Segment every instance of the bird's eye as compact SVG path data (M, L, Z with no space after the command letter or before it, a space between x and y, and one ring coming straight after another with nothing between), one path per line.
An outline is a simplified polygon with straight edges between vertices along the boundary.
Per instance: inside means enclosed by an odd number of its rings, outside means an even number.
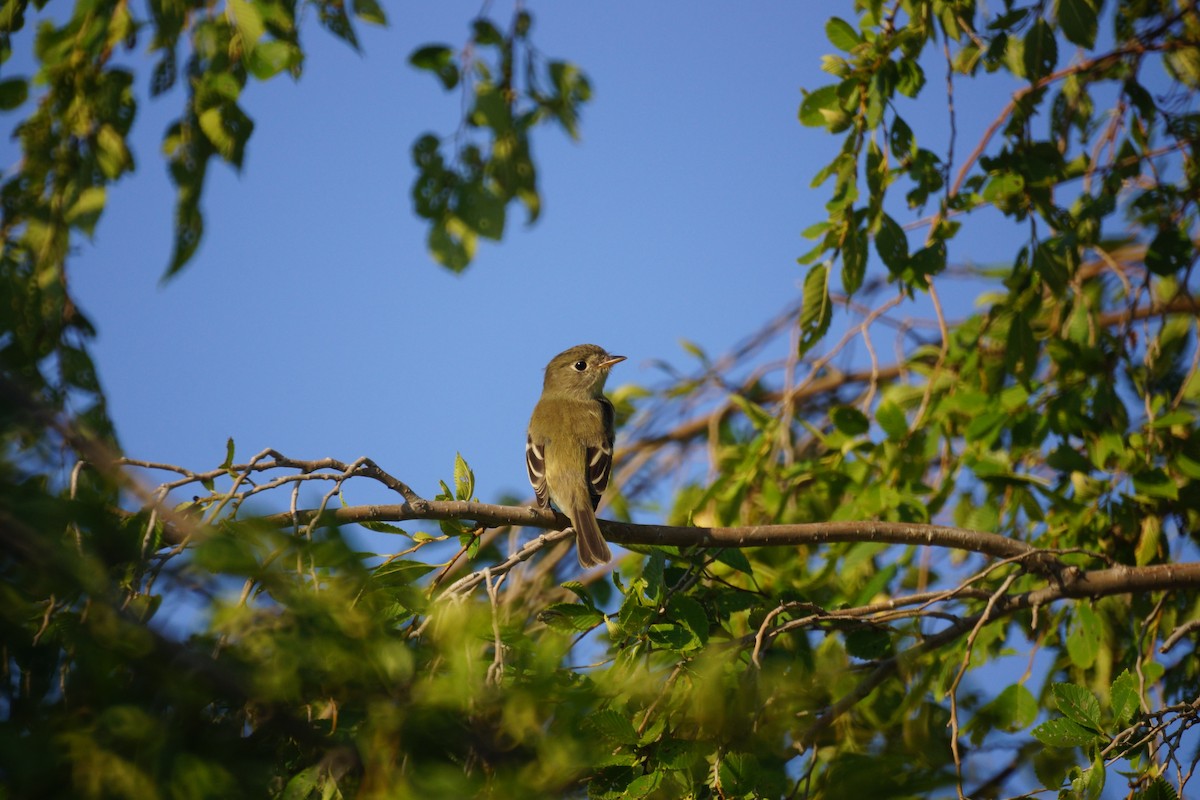
M579 360L573 364L573 368L577 371L581 372L586 370L587 366L587 362L583 360Z

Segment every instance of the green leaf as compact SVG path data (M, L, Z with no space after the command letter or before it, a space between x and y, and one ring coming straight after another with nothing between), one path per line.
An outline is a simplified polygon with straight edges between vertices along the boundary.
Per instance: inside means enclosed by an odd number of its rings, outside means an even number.
M386 14L376 0L352 0L351 6L356 17L368 23L383 26L387 25Z
M1071 613L1066 645L1072 662L1077 668L1088 669L1093 666L1100 649L1102 638L1102 627L1099 619L1093 610L1086 604L1081 603L1074 606Z
M603 623L604 619L603 614L597 610L585 605L569 603L556 603L547 607L538 614L538 619L552 628L569 633L576 632L586 632Z
M839 49L851 53L858 45L862 44L863 40L856 29L842 18L832 17L826 22L825 29L827 37L832 44Z
M1039 18L1028 31L1024 39L1023 65L1025 70L1025 77L1033 84L1053 72L1057 64L1057 44L1053 29L1044 18Z
M106 200L106 188L102 185L87 188L81 191L75 202L65 214L65 218L67 222L83 231L86 235L91 236L105 206Z
M709 621L703 606L692 598L685 595L675 595L668 601L667 611L670 618L676 621L694 636L696 646L701 646L708 641L709 633Z
M741 549L733 548L725 548L715 552L715 557L717 561L745 574L750 575L754 574L753 568L745 554ZM711 550L708 553L713 554Z
M859 436L868 432L870 427L869 419L861 410L851 406L836 406L830 412L830 418L837 430L849 436Z
M1044 787L1055 789L1063 785L1071 769L1075 768L1075 754L1069 750L1046 748L1042 748L1033 756L1033 766L1036 777Z
M835 132L843 128L849 118L848 113L842 109L837 85L827 85L806 94L799 108L799 119L802 124L809 127L824 127Z
M1065 258L1061 248L1047 242L1042 242L1035 248L1032 263L1033 268L1041 277L1048 287L1055 295L1060 296L1065 293L1070 276Z
M1104 788L1106 776L1106 769L1102 758L1097 756L1090 767L1082 772L1078 778L1072 781L1072 788L1074 792L1074 797L1080 800L1099 800Z
M1135 550L1135 562L1137 566L1145 566L1151 563L1158 554L1161 540L1162 523L1160 517L1148 514L1142 518L1140 534Z
M753 796L763 796L754 789L757 783L763 778L761 766L753 754L746 753L730 752L720 759L717 772L723 795L730 797Z
M1133 795L1133 800L1180 800L1174 786L1161 775L1154 778L1152 782L1142 791L1138 792Z
M1157 275L1169 276L1188 267L1194 254L1190 238L1177 227L1168 227L1158 232L1147 249L1144 260L1145 266Z
M242 46L247 52L252 51L265 31L263 19L256 4L243 0L227 0L227 6L233 18L238 32L242 40Z
M635 729L627 715L614 709L603 709L592 714L586 718L586 723L604 738L614 743L632 745L638 743L638 737Z
M875 412L875 418L889 439L896 441L902 440L907 437L909 432L907 419L903 410L895 403L889 400L885 400L880 402Z
M1140 708L1136 678L1126 668L1113 682L1110 689L1110 700L1114 721L1119 726L1126 726L1131 722Z
M506 218L506 204L504 199L483 185L476 183L464 188L460 195L455 209L460 219L475 232L488 239L497 240L502 239Z
M908 58L903 58L896 61L897 71L897 88L905 97L916 98L925 83L925 76L922 69L914 59Z
M1051 686L1058 710L1067 718L1097 733L1101 731L1099 702L1093 693L1085 687L1067 683L1056 683Z
M353 26L348 15L344 4L340 2L320 2L318 6L318 21L323 27L342 40L355 50L359 50L359 43Z
M477 235L455 217L449 217L432 224L427 239L427 245L432 256L438 263L456 273L464 271L473 259L477 245Z
M492 46L503 45L505 42L504 37L492 22L484 18L480 17L473 21L473 27L474 33L473 37L476 44L487 46Z
M408 585L434 570L433 566L420 561L398 559L383 563L372 571L372 579L389 586Z
M299 67L303 60L303 54L295 45L289 42L277 40L267 40L259 43L250 54L247 62L247 66L251 74L258 80L268 80L281 72L285 70L293 71Z
M828 290L828 264L823 262L812 267L806 276L803 289L803 298L799 321L801 332L801 338L799 347L801 356L805 353L822 338L830 325L832 317L832 302Z
M1025 181L1023 176L1015 172L1004 171L993 174L980 195L985 202L1001 204L1014 196L1018 196L1024 191Z
M198 114L198 122L201 129L213 147L223 159L239 169L242 165L245 145L253 129L253 122L241 110L235 102L225 102L205 109Z
M128 170L133 169L133 160L126 144L125 137L111 125L106 124L101 126L96 135L96 152L97 162L104 176L110 180L114 180Z
M679 625L671 623L660 623L650 625L647 631L647 638L656 647L670 650L681 651L693 649L696 645L695 638L689 630Z
M1168 51L1164 54L1163 63L1170 75L1190 89L1200 89L1200 49L1192 45L1183 45Z
M454 51L446 45L437 44L424 46L413 52L409 58L409 63L416 68L433 72L446 90L451 90L458 85L460 78L460 73L454 58Z
M221 469L226 470L230 470L233 466L235 454L235 442L233 438L228 436L226 446L225 458L221 465Z
M1133 485L1138 495L1142 497L1175 500L1179 498L1178 486L1163 469L1154 469L1135 473L1133 477Z
M1037 701L1029 690L1020 684L1011 684L991 701L979 709L973 716L967 726L973 744L977 746L982 743L990 732L997 730L1013 733L1024 729L1035 721L1039 712Z
M455 499L462 501L469 501L474 498L475 480L474 474L460 453L456 453L454 469Z
M28 81L20 76L0 81L0 111L11 111L22 105L28 97Z
M1066 38L1072 43L1088 49L1094 46L1098 28L1097 11L1091 0L1058 0L1056 4L1056 16Z
M562 582L561 586L575 594L580 599L582 603L590 608L595 609L595 605L591 596L581 582L576 580Z
M851 228L847 233L841 254L842 266L842 282L844 291L848 296L854 294L861 286L865 275L868 255L865 237L856 230L851 222Z
M897 275L908 266L909 250L907 236L902 227L890 215L884 214L880 221L880 227L875 236L876 249L881 259L893 275Z
M1033 736L1044 744L1054 747L1072 747L1088 745L1099 738L1098 734L1069 719L1060 718L1047 721L1033 728L1031 732Z
M909 159L913 153L914 139L911 129L904 120L897 115L893 120L889 133L889 145L893 156L902 161Z
M889 655L892 651L891 635L885 630L869 627L861 627L848 631L845 635L845 641L847 653L854 658L866 660L875 660Z

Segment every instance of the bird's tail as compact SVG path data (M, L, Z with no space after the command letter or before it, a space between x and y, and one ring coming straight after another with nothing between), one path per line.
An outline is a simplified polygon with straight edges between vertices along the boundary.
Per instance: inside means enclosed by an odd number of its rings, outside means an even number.
M588 503L573 509L570 514L572 522L577 534L577 552L580 565L585 568L602 565L611 560L611 552L607 543L602 536L594 512Z

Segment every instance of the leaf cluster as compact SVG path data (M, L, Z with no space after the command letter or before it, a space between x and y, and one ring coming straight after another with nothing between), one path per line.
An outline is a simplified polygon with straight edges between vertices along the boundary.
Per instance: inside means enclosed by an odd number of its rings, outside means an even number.
M526 208L528 224L535 222L542 209L530 135L539 124L556 121L573 140L579 137L579 113L592 94L589 80L579 68L565 61L544 59L533 45L530 34L533 24L532 14L522 8L516 11L506 32L486 17L473 20L471 37L458 53L446 44L425 45L411 54L410 64L433 74L445 90L462 92L464 112L460 129L447 143L431 132L423 135L413 144L412 159L419 172L411 191L415 212L430 222L427 245L435 261L455 272L461 272L473 261L479 237L498 241L504 233L508 206L517 201Z

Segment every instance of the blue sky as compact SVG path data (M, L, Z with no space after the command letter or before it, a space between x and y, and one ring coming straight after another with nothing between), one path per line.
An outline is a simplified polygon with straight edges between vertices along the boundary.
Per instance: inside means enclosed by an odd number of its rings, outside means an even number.
M459 99L407 65L409 52L427 42L465 43L478 2L393 5L388 29L359 26L363 53L357 54L309 20L302 34L307 56L303 78L249 84L242 103L256 124L242 173L214 164L205 192L206 235L196 258L178 279L159 285L170 252L173 194L160 153L162 132L183 104L181 91L148 99L149 61L130 55L141 100L132 140L138 170L114 188L93 242L81 245L69 265L75 293L100 332L94 349L122 442L129 456L206 468L222 461L226 437L235 437L240 458L269 446L301 458L369 456L430 497L460 450L476 470L480 499L527 490L523 464L524 429L550 355L586 340L628 356L609 384L655 381L652 359L687 363L678 342L686 338L718 352L752 330L799 292L796 256L809 248L798 233L822 215L823 194L808 185L836 144L796 122L802 87L829 82L818 69L827 9L796 3L761 4L752 14L717 3L614 3L534 5L534 42L546 56L569 59L587 71L594 88L578 144L547 126L534 141L544 207L540 222L526 230L523 211L514 208L504 242L481 245L475 265L458 277L435 265L425 252L425 226L410 212L411 144L423 131L450 133L458 125ZM0 164L16 162L16 144L5 136ZM509 7L497 4L493 18L507 23ZM25 71L19 44L11 71Z

